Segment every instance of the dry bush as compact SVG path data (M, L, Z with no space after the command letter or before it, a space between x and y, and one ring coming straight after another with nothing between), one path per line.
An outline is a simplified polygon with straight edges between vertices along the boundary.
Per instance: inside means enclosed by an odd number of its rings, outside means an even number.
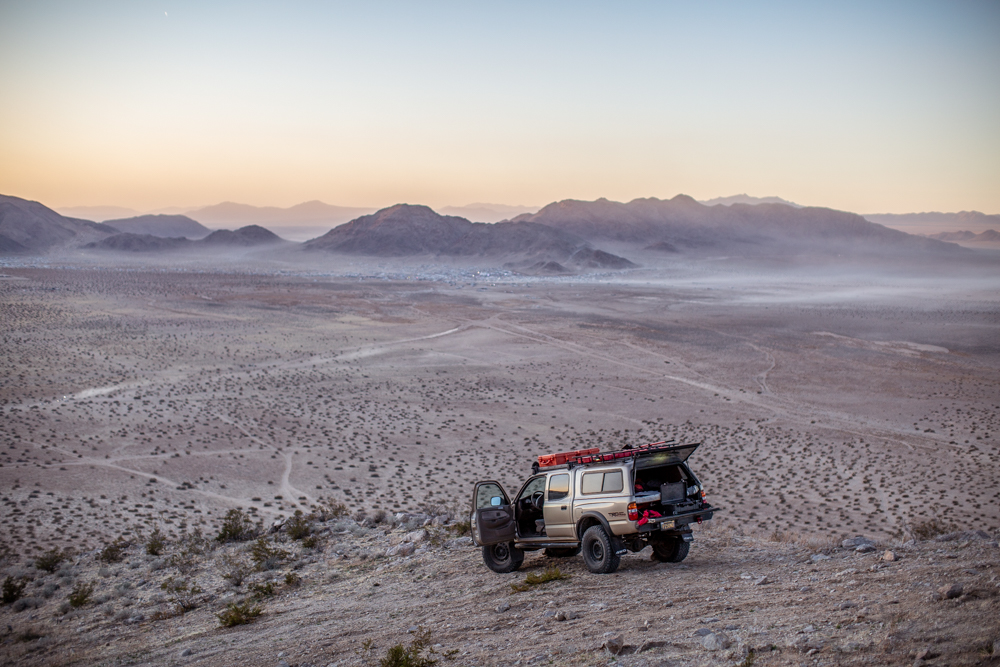
M199 600L198 596L203 592L196 582L190 582L186 580L175 581L173 577L171 577L161 584L161 589L165 591L171 596L168 601L176 606L178 613L184 613L194 609L198 606Z
M53 549L44 553L35 560L34 564L37 569L51 573L55 572L64 561L68 559L69 555L68 551L61 551L58 549Z
M336 501L332 499L321 499L317 503L312 506L313 514L317 520L324 522L330 519L345 517L349 515L349 509L344 503Z
M251 558L259 571L274 570L290 553L269 543L266 537L261 537L252 544L250 551Z
M86 583L81 583L77 584L67 598L70 604L74 608L79 608L91 601L95 586L92 582Z
M117 563L122 561L124 557L124 551L127 546L127 543L120 537L103 548L98 557L99 561L106 563Z
M228 604L226 609L216 615L222 627L232 627L251 623L263 613L263 608L258 605L254 605L251 601L247 600L240 603L232 603Z
M235 587L241 586L246 578L250 573L250 568L239 558L229 554L225 554L222 558L223 567L221 576L231 585Z
M166 546L166 537L161 531L159 527L157 527L146 541L145 550L148 555L157 556L161 555Z
M945 522L937 518L924 520L914 523L907 524L904 528L914 539L921 540L929 540L940 535L956 531L958 527L953 524Z
M431 667L439 661L421 655L430 644L430 630L422 630L416 634L409 647L398 644L388 649L385 657L380 660L379 667ZM370 650L370 644L367 649Z
M24 580L15 580L12 576L7 576L2 585L2 600L3 604L13 604L22 597L26 583Z
M220 542L246 541L254 538L260 533L261 529L260 525L255 523L246 513L239 509L231 509L227 513L223 520L223 523L218 534L215 539Z
M293 516L285 522L284 526L286 534L293 540L299 540L308 536L311 531L311 525L309 521L303 514L302 510L296 510Z
M552 581L572 578L571 575L562 573L556 565L548 568L541 574L531 573L527 575L523 584L511 583L512 593L522 592L527 591L536 586Z

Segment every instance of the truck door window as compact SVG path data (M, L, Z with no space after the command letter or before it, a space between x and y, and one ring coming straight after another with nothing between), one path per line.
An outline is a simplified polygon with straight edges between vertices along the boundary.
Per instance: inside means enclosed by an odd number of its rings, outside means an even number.
M582 487L582 494L609 493L617 493L623 491L623 477L621 469L616 471L587 473L583 474Z
M476 505L476 509L490 508L492 498L497 497L503 498L503 492L497 484L489 483L479 485L477 490Z
M564 498L569 495L569 474L558 474L550 476L548 495L547 500L552 501Z

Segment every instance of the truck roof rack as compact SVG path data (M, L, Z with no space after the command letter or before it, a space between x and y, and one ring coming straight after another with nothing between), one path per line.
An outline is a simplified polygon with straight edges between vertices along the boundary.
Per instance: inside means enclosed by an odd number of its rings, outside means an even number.
M609 452L599 452L583 454L572 458L567 462L571 465L582 465L612 462L618 460L638 457L659 452L664 452L687 447L696 447L702 443L679 444L674 440L668 440L635 447L628 447L621 450Z

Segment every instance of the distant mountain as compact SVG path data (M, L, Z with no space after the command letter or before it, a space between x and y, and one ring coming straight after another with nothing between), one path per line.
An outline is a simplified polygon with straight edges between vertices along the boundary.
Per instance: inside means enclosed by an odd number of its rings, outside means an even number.
M249 225L233 231L225 230L216 230L200 241L207 245L217 245L240 246L244 247L284 243L285 241L275 234L267 229L257 225Z
M713 206L717 205L728 206L735 204L755 205L760 204L782 204L798 208L802 207L799 205L779 197L755 197L745 194L733 195L735 196L720 197L709 200L702 200L700 203L707 206Z
M210 234L211 230L185 215L160 215L144 215L127 218L106 220L105 224L112 226L122 232L137 234L147 234L164 238L170 238L185 237L191 239L197 239L202 238Z
M971 246L982 245L1000 245L1000 232L991 229L980 233L976 233L968 230L952 232L946 232L930 235L929 238Z
M252 224L274 226L312 224L330 227L338 225L364 214L370 213L375 209L367 208L345 207L329 205L319 201L309 201L289 208L269 207L259 207L231 202L226 202L219 204L188 211L187 215L200 223L213 227L223 227L227 228Z
M305 243L306 249L371 256L396 257L425 255L459 257L487 257L506 260L510 263L521 265L555 262L568 263L579 268L627 268L634 265L626 259L594 249L584 240L572 234L531 222L475 223L457 216L442 216L426 206L400 204L354 220Z
M116 206L77 206L75 207L63 207L55 209L61 214L65 216L79 218L101 222L105 222L111 219L119 219L132 217L140 214L140 212L131 208Z
M182 249L192 250L215 249L222 247L253 247L288 243L262 226L251 225L234 231L218 230L199 240L193 241L186 238L166 238L149 234L121 233L87 244L83 247L90 249L129 252L158 252Z
M956 246L903 233L868 221L858 215L822 208L803 207L799 208L781 204L706 206L685 195L679 195L670 200L638 199L624 204L603 199L591 202L567 200L548 205L535 214L518 216L515 221L539 223L571 233L594 243L615 242L641 246L662 252L668 245L681 250L706 250L733 253L756 254L799 249L832 252L958 251Z
M0 195L0 253L44 252L60 246L76 245L109 236L117 232L114 228L87 220L66 217L39 203L15 197Z
M539 206L514 206L501 204L479 203L475 203L463 206L448 206L440 208L439 212L443 214L463 217L471 221L490 223L506 220L525 213L533 213L539 210Z
M955 213L930 212L899 214L864 214L866 219L886 226L914 233L921 233L930 234L958 230L970 230L977 233L993 229L1000 229L1000 215L990 215L975 211L962 211Z

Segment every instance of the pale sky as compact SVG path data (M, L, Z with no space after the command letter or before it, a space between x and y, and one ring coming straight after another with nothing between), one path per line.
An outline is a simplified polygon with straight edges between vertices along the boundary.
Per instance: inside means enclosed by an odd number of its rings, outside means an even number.
M701 2L668 0L611 2L233 2L0 0L0 193L39 200L50 206L119 205L141 210L232 201L281 207L315 199L339 205L382 206L404 201L435 206L484 202L538 205L561 199L668 197L681 193L704 199L743 192L864 213L974 210L1000 214L1000 2Z

